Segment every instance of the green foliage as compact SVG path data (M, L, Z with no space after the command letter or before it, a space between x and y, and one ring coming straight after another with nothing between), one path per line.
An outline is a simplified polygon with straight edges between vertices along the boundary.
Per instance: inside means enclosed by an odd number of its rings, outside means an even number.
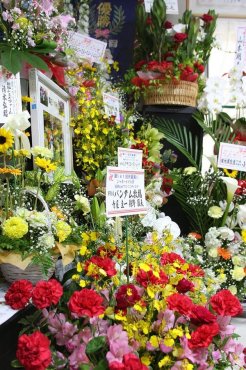
M103 227L106 221L106 217L105 214L106 210L105 208L105 204L103 201L100 205L96 196L94 196L92 200L91 207L91 213L94 226L95 225L101 228Z
M97 365L96 369L101 370L106 368L101 366L107 364L107 360L105 363L105 359L104 357L107 351L107 341L105 336L97 336L99 337L95 337L87 344L86 349L86 354L92 363L96 365L97 363Z
M164 134L166 140L176 147L182 154L186 156L186 158L190 161L191 165L199 169L201 165L201 156L198 151L199 147L198 137L196 135L192 134L190 130L189 130L184 126L172 120L170 121L166 120L162 118L155 118L153 124L158 130Z
M26 250L30 245L30 241L25 239L12 239L8 237L5 235L0 235L0 249L12 251L20 252L20 253Z

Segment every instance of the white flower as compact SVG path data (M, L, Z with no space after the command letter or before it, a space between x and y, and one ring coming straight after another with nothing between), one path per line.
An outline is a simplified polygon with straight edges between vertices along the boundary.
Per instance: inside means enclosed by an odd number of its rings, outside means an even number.
M52 151L49 149L45 147L40 146L36 146L31 149L31 153L32 153L34 157L40 156L45 158L49 158L52 159L53 157L53 151Z
M15 212L15 216L16 215L26 220L26 218L27 220L30 214L32 212L27 209L23 207L17 207L17 208Z
M38 244L41 246L45 247L49 249L53 248L55 244L55 240L53 235L51 234L45 234L41 236L40 236L38 240Z
M232 241L234 238L234 232L229 228L225 226L218 228L219 233L220 231L220 236L223 240L227 240Z
M237 287L234 285L230 285L229 287L228 285L228 289L233 295L237 295Z
M221 210L225 211L227 204L226 200L222 200L224 201L219 201L219 206L223 209ZM231 204L230 204L228 212L231 212L234 208L234 204L232 201Z
M161 217L156 220L153 225L153 229L157 231L159 235L162 235L164 230L168 230L172 235L174 238L175 240L180 234L180 229L178 225L174 222L173 222L169 216L164 216L166 217Z
M185 24L179 23L175 25L171 28L177 33L185 33L186 31L187 25Z
M221 176L220 179L226 184L227 190L227 203L230 204L236 191L238 187L238 181L236 179L228 177L225 177Z
M147 213L141 220L142 225L145 227L153 227L155 220L156 222L156 218L157 218L155 209L151 206L149 202L146 202L147 208Z
M215 258L218 256L218 252L217 248L213 248L209 249L208 253L210 257Z
M82 210L84 215L89 213L90 211L90 203L88 199L88 198L85 197L81 195L75 195L74 197L76 201L76 206L80 209Z
M231 271L231 275L234 280L239 281L243 280L245 276L244 268L243 267L235 266L233 270Z
M189 175L193 174L193 173L197 172L197 168L195 167L189 166L191 167L188 167L184 168L183 173L183 174L188 176Z
M208 216L215 219L221 218L223 215L223 211L220 207L216 206L211 206L208 211Z
M238 266L245 267L246 263L246 258L244 256L240 255L237 255L232 257L232 261L235 266Z
M244 205L239 205L238 207L237 220L238 224L242 229L246 229L246 204L242 204Z
M49 221L47 215L46 216L45 212L31 211L27 219L31 226L35 228L44 227L48 227L49 223Z
M8 130L10 130L15 137L15 146L17 150L20 148L20 144L19 139L21 140L22 148L27 149L25 150L30 150L30 143L28 138L24 132L26 129L30 127L30 123L28 119L30 118L30 113L29 115L28 111L25 111L14 115L12 114L7 117L6 122L2 127L3 127Z

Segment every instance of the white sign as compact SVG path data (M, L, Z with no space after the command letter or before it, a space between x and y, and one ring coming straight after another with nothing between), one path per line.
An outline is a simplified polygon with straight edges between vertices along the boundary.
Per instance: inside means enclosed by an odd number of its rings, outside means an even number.
M115 122L120 123L120 111L119 98L115 96L108 93L103 93L103 99L105 112L108 117L115 116Z
M21 91L20 80L20 76L18 72L18 74L9 76L3 71L0 76L0 123L5 123L7 118L11 114L16 114L22 111Z
M165 0L166 6L166 13L169 14L179 14L178 7L178 0ZM154 0L144 0L145 8L146 12L150 13L151 9L153 5Z
M236 49L235 64L239 66L246 67L246 26L239 26L241 27L237 27L237 40Z
M75 33L71 32L69 34L69 46L74 49L78 56L82 58L84 58L90 61L90 62L101 63L101 61L104 56L107 45L107 43L90 37L79 33Z
M120 167L132 169L136 170L137 169L142 169L142 158L143 154L142 150L140 150L125 148L118 147L118 166Z
M246 146L239 145L226 143L220 143L220 147L218 159L218 167L223 168L234 170L242 171L245 172L246 170Z
M213 6L219 6L228 7L240 5L241 6L246 6L246 0L199 0L197 1L199 5L205 5L211 7L209 8L213 8Z
M130 215L143 214L147 213L146 201L145 198L144 175L144 170L130 170L117 167L107 167L106 194L106 213L107 217L123 216Z

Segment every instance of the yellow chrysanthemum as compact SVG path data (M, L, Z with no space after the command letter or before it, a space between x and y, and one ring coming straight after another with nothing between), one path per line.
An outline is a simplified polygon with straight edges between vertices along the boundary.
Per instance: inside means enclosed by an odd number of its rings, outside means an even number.
M246 241L246 229L244 231L243 229L241 233L242 237L242 239L245 243Z
M29 103L33 101L33 99L27 96L22 96L22 102Z
M15 216L8 219L4 222L2 226L3 232L5 235L12 239L21 239L28 231L28 223L20 217Z
M37 157L35 160L35 164L40 168L44 170L48 173L55 170L57 167L58 166L54 163L52 163L50 159L48 159Z
M70 234L72 230L70 226L70 225L65 222L60 220L60 221L57 222L55 226L56 228L56 234L59 240L59 242L62 242L67 239L67 238Z
M8 168L0 168L0 174L11 174L16 176L21 175L21 171L20 169Z
M3 128L0 128L0 151L1 153L5 153L8 149L12 147L14 140L14 138L10 131L7 130Z

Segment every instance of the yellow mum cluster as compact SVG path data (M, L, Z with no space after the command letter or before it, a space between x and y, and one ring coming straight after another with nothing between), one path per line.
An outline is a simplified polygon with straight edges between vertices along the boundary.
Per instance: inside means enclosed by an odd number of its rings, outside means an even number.
M18 216L14 217L11 217L4 222L2 226L3 232L6 236L12 239L21 239L24 235L28 233L28 223L20 217L16 217Z

